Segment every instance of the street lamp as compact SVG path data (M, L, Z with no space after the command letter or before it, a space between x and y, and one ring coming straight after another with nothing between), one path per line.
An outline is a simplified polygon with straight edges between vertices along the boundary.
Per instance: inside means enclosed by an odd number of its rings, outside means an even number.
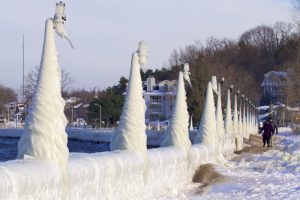
M94 104L99 107L99 120L100 118L99 126L100 130L101 129L101 125L102 121L101 116L102 109L101 105L100 105L96 103Z

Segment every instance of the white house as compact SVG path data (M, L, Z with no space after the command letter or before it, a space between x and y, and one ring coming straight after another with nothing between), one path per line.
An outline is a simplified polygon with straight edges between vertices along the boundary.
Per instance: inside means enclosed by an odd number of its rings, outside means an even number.
M146 122L147 123L155 121L164 121L170 119L172 114L173 106L176 95L177 80L176 82L176 80L168 81L170 80L165 80L156 84L155 82L155 78L154 77L151 77L147 78L145 90L144 89L143 94L145 101L147 107L145 116Z

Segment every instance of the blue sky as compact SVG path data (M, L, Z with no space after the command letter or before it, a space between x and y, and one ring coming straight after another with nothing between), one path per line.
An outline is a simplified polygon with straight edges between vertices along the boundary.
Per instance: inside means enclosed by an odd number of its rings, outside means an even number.
M91 89L95 87L102 89L117 83L121 75L128 77L129 72L131 53L137 49L138 41L145 40L147 44L149 57L147 67L152 68L160 68L166 63L173 49L177 49L198 40L205 42L206 37L213 36L220 38L225 37L235 39L246 30L261 24L272 24L277 21L292 22L292 8L289 0L125 0L92 0L86 1L66 0L66 9L67 19L66 28L76 49L71 49L66 41L57 38L57 47L59 54L59 62L61 67L71 72L76 81L73 88L80 88ZM40 63L43 42L44 24L46 19L53 16L54 12L55 0L38 1L34 0L0 0L0 83L18 90L22 82L22 34L25 34L25 71L27 72Z

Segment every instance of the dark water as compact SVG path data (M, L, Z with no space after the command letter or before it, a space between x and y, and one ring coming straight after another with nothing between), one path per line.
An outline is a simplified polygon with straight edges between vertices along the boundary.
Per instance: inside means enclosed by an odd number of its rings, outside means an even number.
M109 143L100 142L88 141L72 139L68 139L68 147L70 152L94 153L97 152L109 151ZM15 159L17 155L17 143L18 145L19 138L4 137L0 137L0 162L11 160Z

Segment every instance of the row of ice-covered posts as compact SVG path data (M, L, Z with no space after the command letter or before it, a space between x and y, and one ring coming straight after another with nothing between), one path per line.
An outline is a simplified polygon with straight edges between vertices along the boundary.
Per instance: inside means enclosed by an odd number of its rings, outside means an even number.
M234 95L234 99L233 110L231 107L231 96L233 93L233 85L227 90L227 99L225 117L224 119L222 108L221 91L224 81L223 77L218 84L217 79L214 75L211 81L209 81L207 89L205 103L196 135L191 142L189 139L189 115L187 109L185 85L184 79L191 85L189 77L190 73L188 64L184 64L184 70L179 72L176 98L174 103L172 116L170 120L169 126L166 131L166 135L164 140L161 145L162 147L173 146L179 147L187 152L192 144L202 143L213 146L217 154L229 154L235 151L240 151L243 147L243 138L248 139L250 134L257 132L257 113L254 104L238 91ZM142 83L140 75L140 67L146 63L147 53L145 42L139 42L139 49L132 55L131 70L124 105L119 124L112 138L111 145L111 150L124 150L128 149L141 153L146 157L147 145L145 130L145 115L144 101L142 93ZM214 96L217 96L217 103L215 104Z
M202 118L204 118L215 113L215 117L216 129L213 128L213 123L208 122L208 124L206 125L202 123L209 120L201 119L197 134L202 137L202 143L206 141L205 137L211 137L205 133L206 131L204 127L207 126L206 128L212 128L215 132L215 134L209 133L215 137L215 139L214 145L217 145L216 149L219 153L228 154L237 151L241 150L243 147L243 139L249 139L249 135L257 133L258 130L257 109L253 102L251 102L243 93L242 95L239 89L234 92L234 87L232 84L227 91L227 95L226 108L224 109L225 117L222 112L222 106L221 93L224 83L224 78L221 78L218 84L216 76L213 76L211 81L208 84L206 96L206 100L205 101L214 101L214 98L209 98L209 94L212 93L217 97L217 102L216 104L213 102L212 106L216 106L216 109L212 108L204 108ZM201 141L197 135L194 140L194 143ZM232 108L231 100L232 94L234 98L233 109ZM210 104L205 102L205 107ZM213 138L207 141L214 141ZM212 112L210 113L204 113L206 112ZM210 90L214 92L208 91Z

